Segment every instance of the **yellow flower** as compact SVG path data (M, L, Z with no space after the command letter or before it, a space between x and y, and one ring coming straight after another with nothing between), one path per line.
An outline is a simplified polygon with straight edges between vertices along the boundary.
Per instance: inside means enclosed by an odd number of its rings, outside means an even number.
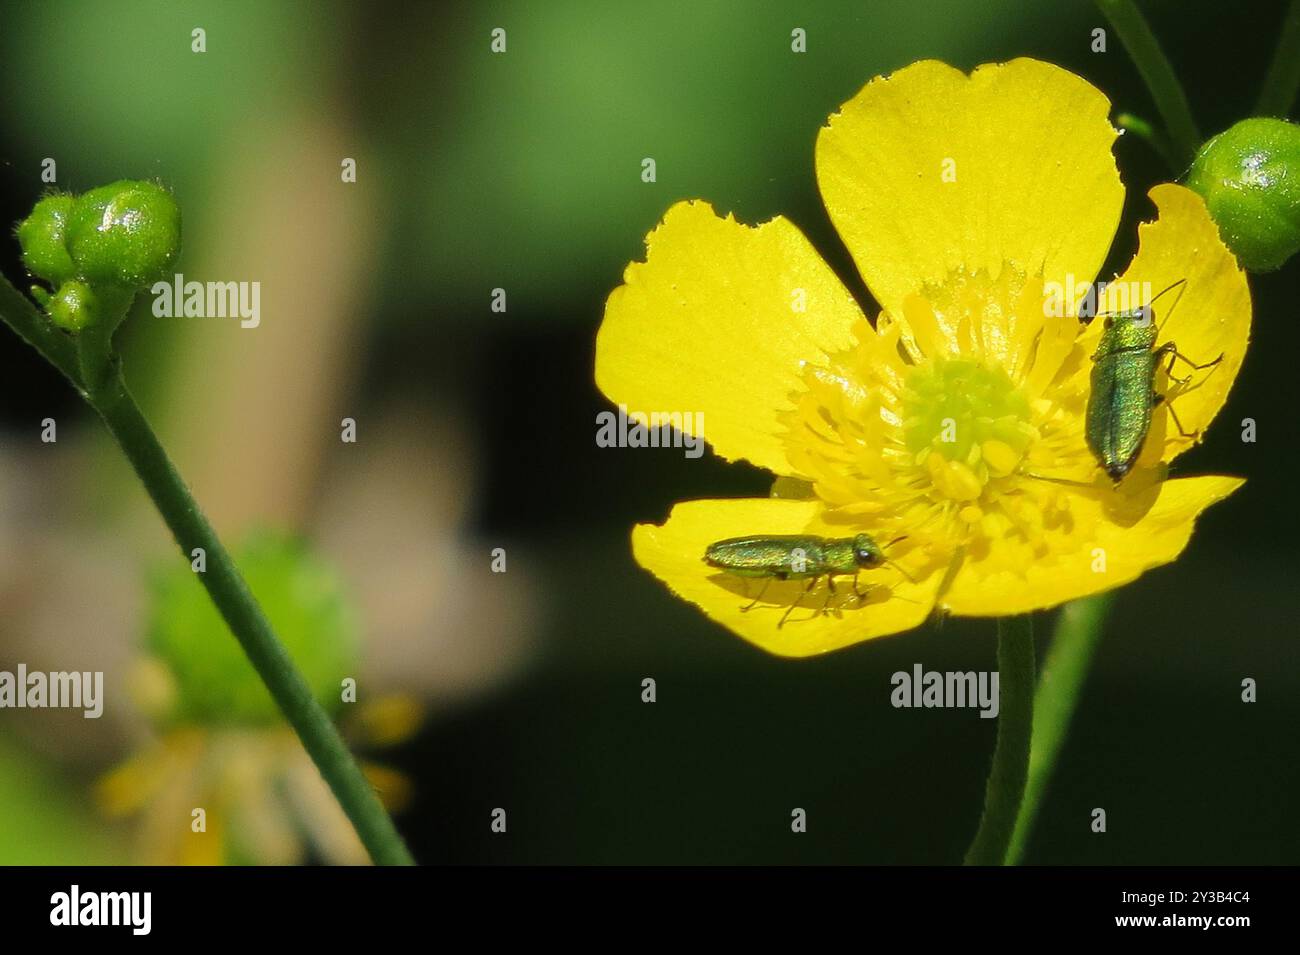
M311 849L324 862L347 865L367 864L370 859L352 827L295 734L286 726L206 726L188 723L163 732L97 781L95 799L106 816L138 819L135 850L140 863L156 865L299 864ZM411 736L419 720L420 705L410 697L390 695L365 706L353 734L369 745L390 745ZM411 784L401 772L364 760L361 767L387 809L399 812L411 796ZM151 666L140 665L136 683L140 683ZM165 678L156 671L147 680Z
M290 864L303 861L309 848L327 862L362 864L368 855L318 771L187 565L167 567L156 575L145 652L132 667L132 698L154 729L154 738L99 780L95 795L107 815L138 817L139 858L154 864ZM343 713L346 678L360 669L359 644L351 605L342 582L332 567L292 536L264 530L248 537L238 553L242 569L317 701L330 715ZM376 747L402 741L418 728L422 708L416 698L392 693L347 705L343 730ZM410 784L398 772L370 763L361 766L385 806L396 809L409 794Z
M1140 250L1120 279L1099 296L1098 309L1116 310L1128 289L1160 290L1186 278L1185 294L1174 310L1155 305L1161 338L1197 361L1223 360L1182 386L1158 377L1189 437L1182 437L1160 404L1136 467L1117 488L1101 472L1084 439L1091 359L1104 323L1054 315L1052 304L1098 274L1119 221L1124 193L1111 151L1115 137L1106 97L1079 77L1049 64L1023 59L963 72L928 60L870 82L819 132L816 173L828 213L882 310L873 328L850 293L793 224L781 217L750 228L698 201L677 203L648 237L646 262L631 264L608 301L597 339L595 379L606 396L634 412L701 411L704 437L723 458L748 460L780 477L769 499L689 501L675 506L665 524L636 526L631 539L637 561L711 617L761 647L781 655L806 656L916 626L937 609L976 617L1022 613L1116 587L1177 556L1187 544L1196 514L1239 487L1238 479L1213 476L1164 480L1166 463L1194 444L1224 402L1245 354L1251 313L1247 283L1196 194L1175 184L1151 190L1159 218L1140 227ZM718 572L700 559L709 542L745 535L806 534L841 537L861 532L883 543L905 535L888 553L897 565L863 573L864 599L845 586L803 594L804 581L771 582L756 610L741 611L758 584ZM775 610L794 604L799 608L783 628Z

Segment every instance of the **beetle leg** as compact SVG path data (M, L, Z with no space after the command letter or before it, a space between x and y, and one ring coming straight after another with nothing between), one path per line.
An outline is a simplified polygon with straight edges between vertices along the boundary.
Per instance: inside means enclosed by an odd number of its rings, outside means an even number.
M757 596L747 605L741 608L741 612L747 612L757 605L765 593L771 582L774 577L767 577Z
M827 582L827 594L822 606L818 611L814 612L813 616L807 619L815 619L820 616L827 615L830 602L836 593L832 576L828 574L826 578Z
M1181 384L1187 384L1191 379L1190 375L1183 379L1172 374L1175 361L1181 360L1193 371L1202 370L1213 367L1222 361L1224 357L1223 353L1211 361L1198 364L1177 350L1176 343L1169 341L1156 350L1159 356L1169 355L1169 360L1165 369L1166 373L1171 380Z
M1212 367L1220 363L1224 358L1226 354L1222 353L1214 359L1208 362L1197 364L1177 350L1174 342L1169 342L1163 347L1167 347L1175 358L1184 362L1193 370L1201 370Z
M1188 384L1191 379L1190 375L1186 377L1179 377L1173 374L1174 363L1179 354L1176 349L1176 345L1172 342L1168 342L1156 349L1155 353L1157 362L1163 362L1167 356L1169 360L1164 363L1164 371L1169 381L1182 385Z
M810 580L808 585L799 597L789 605L778 623L778 630L782 627L792 611L797 604L813 590L819 578L814 576Z
M1185 438L1191 438L1196 437L1197 432L1187 432L1183 427L1174 409L1172 401L1166 406L1169 413L1178 429L1181 436Z
M819 614L822 615L827 615L829 605L833 597L837 594L832 575L827 575L827 586L828 588L827 595Z

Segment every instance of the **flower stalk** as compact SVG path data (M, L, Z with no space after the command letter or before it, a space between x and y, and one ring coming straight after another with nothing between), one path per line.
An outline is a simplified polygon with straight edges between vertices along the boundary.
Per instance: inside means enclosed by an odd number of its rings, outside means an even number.
M1146 84L1164 123L1166 133L1172 148L1172 171L1180 176L1190 165L1202 140L1185 93L1149 24L1133 0L1096 0L1097 5L1115 30Z
M114 359L101 384L87 397L118 442L187 558L196 546L205 549L208 569L200 577L209 595L338 800L376 865L408 865L414 862L395 827L331 721L296 668L226 550L166 454L121 377L119 363Z
M998 662L1000 703L997 736L992 767L987 783L984 812L976 835L967 852L964 865L991 866L1004 864L1024 795L1029 766L1034 717L1034 685L1035 667L1032 616L1023 615L998 619Z
M1172 148L1164 134L1148 121L1131 113L1121 112L1116 117L1115 123L1121 130L1134 135L1146 142L1170 168L1176 168L1178 164Z
M1281 33L1254 112L1258 116L1285 117L1293 107L1300 84L1300 0L1292 0L1283 23Z
M33 292L45 306L44 313L6 279L0 278L0 318L65 376L98 413L125 454L188 561L196 547L206 552L206 571L198 576L213 602L335 796L376 864L414 864L410 852L327 714L296 667L228 553L169 458L123 381L120 361L112 345L112 334L126 315L135 294L175 260L180 242L179 210L167 192L155 184L123 181L74 197L57 194L44 198L18 230L27 267L57 290L52 294L38 286Z
M1005 861L1007 865L1017 865L1023 857L1043 795L1066 737L1113 599L1110 592L1071 602L1062 609L1052 642L1045 659L1034 701L1034 720L1027 782Z

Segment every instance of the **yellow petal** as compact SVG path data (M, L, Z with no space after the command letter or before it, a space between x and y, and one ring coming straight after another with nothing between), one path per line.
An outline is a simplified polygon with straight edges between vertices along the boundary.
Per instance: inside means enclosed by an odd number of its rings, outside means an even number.
M224 818L220 812L214 810L206 813L204 831L195 833L186 826L184 838L178 839L175 847L179 858L172 860L168 860L167 864L177 864L186 866L209 867L222 866L226 861L226 827Z
M870 289L884 307L897 313L907 295L961 267L997 275L1008 261L1028 275L1064 283L1068 272L1079 282L1091 281L1101 266L1118 223L1124 194L1110 148L1117 134L1108 121L1109 100L1086 81L1058 67L1026 58L978 68L970 77L938 61L923 61L871 82L830 119L817 140L816 175L828 211Z
M802 596L808 582L737 578L704 564L702 557L709 543L740 536L804 533L816 526L822 509L820 502L776 499L693 500L677 504L663 526L637 525L631 539L636 560L666 584L678 596L699 606L707 615L760 648L782 656L800 657L823 653L878 636L908 630L924 622L931 608L934 586L912 585L889 567L862 573L858 586L868 596L855 602L850 577L840 577L829 615L814 615L828 598L824 582L810 594ZM746 613L741 610L766 585L763 601ZM776 626L787 606L800 600L783 627Z
M647 262L629 264L622 285L610 295L596 342L596 383L606 396L632 413L682 413L684 430L697 435L694 415L702 414L703 436L724 458L744 459L781 474L794 473L786 458L779 413L794 406L790 396L805 389L799 371L804 362L824 364L828 354L851 347L854 321L864 321L855 301L798 230L782 217L753 228L717 215L707 202L682 202L672 207L647 239Z
M1040 560L1011 566L995 545L984 559L964 562L942 603L954 614L973 616L998 616L1030 612L1117 587L1133 580L1146 571L1174 560L1186 547L1196 518L1203 509L1229 495L1244 483L1241 479L1219 476L1206 476L1167 481L1153 487L1154 502L1130 500L1121 492L1109 492L1100 497L1073 494L1072 507L1090 511L1080 516L1079 524L1095 526L1094 539L1082 543L1077 550ZM1139 507L1145 512L1129 520L1122 509Z
M159 750L151 748L134 755L99 778L95 784L94 793L97 804L109 816L121 816L136 812L147 804L165 780L169 764Z
M1241 366L1250 336L1251 302L1246 276L1222 241L1202 199L1189 189L1169 183L1153 188L1149 195L1158 208L1158 219L1139 226L1140 250L1124 274L1101 297L1098 307L1104 312L1121 306L1120 289L1137 290L1146 284L1153 296L1186 278L1185 286L1172 289L1153 304L1153 319L1161 328L1157 346L1174 342L1179 353L1198 365L1223 357L1215 367L1195 371L1183 360L1174 361L1172 375L1191 379L1184 387L1168 381L1162 372L1156 381L1157 391L1172 398L1173 409L1184 430L1197 436L1184 438L1166 411L1158 411L1140 461L1148 463L1168 461L1195 444L1224 403ZM1084 340L1093 348L1104 323L1096 320L1089 325Z
M413 785L408 777L399 771L383 765L371 762L364 762L361 768L382 803L391 812L399 812L409 805L413 794Z
M101 810L112 817L134 813L150 803L172 781L191 772L206 745L203 731L178 728L160 740L149 744L103 775L95 783L94 796Z
M361 737L367 745L381 747L395 746L407 740L416 733L425 715L425 707L419 699L408 694L394 693L361 704L356 716Z

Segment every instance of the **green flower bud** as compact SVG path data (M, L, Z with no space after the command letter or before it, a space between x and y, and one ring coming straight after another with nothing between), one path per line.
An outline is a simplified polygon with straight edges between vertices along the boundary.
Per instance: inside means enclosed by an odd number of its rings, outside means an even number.
M38 201L31 214L18 225L17 234L25 267L34 275L56 286L75 275L75 268L66 246L66 230L68 218L74 204L73 196L66 194L50 194Z
M46 312L55 324L69 331L77 332L94 322L99 313L99 301L89 286L80 281L72 280L62 284L45 304Z
M79 277L93 284L112 284L132 289L142 288L166 276L171 270L180 251L181 219L179 207L168 191L153 182L124 180L90 190L75 199L67 224L67 246Z
M170 672L174 690L167 711L151 714L162 724L265 726L281 721L280 711L200 583L200 575L191 564L171 567L156 579L147 638L150 655ZM235 556L242 573L317 701L333 714L341 707L342 679L357 676L359 652L356 621L337 574L299 543L283 535L265 532L250 538Z
M1243 267L1253 272L1275 271L1300 249L1300 126L1282 119L1252 118L1241 121L1204 144L1194 161L1186 184L1202 196L1225 241Z

